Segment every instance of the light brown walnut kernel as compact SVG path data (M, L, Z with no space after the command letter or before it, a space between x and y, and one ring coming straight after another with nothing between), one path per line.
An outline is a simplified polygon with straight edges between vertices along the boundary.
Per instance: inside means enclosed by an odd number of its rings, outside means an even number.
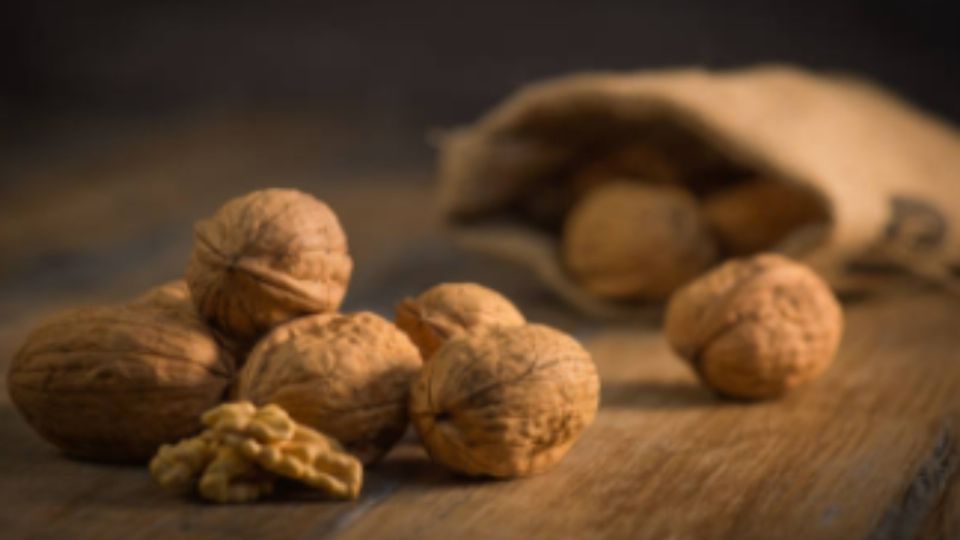
M227 503L253 501L273 491L276 476L283 476L322 491L337 498L350 499L358 497L362 484L364 467L356 458L346 453L337 441L296 422L281 408L273 404L258 409L248 401L220 405L202 415L207 429L202 434L173 445L163 445L149 465L151 474L162 487L182 493L196 488L202 497L216 502Z
M160 447L156 454L150 462L149 469L154 479L165 489L180 493L185 493L192 490L207 467L217 454L218 441L208 432L201 435L183 440L176 444L166 444Z
M470 476L517 477L545 471L560 461L594 417L598 406L599 381L591 356L574 339L548 326L533 324L515 327L485 327L448 341L425 366L414 384L411 399L411 417L422 442L435 462Z
M157 309L140 305L81 308L62 313L45 322L32 332L13 360L8 376L8 388L13 401L35 431L70 455L94 460L139 461L149 459L161 444L174 442L201 430L200 415L223 399L235 370L234 361L220 346L189 304L181 304L183 309Z
M288 439L266 439L255 437L240 440L235 443L235 448L247 459L258 464L261 468L275 474L292 479L341 499L353 499L358 496L362 485L363 473L363 465L359 460L344 450L338 441L312 429L296 424L294 431Z
M310 195L291 189L265 189L228 201L214 216L198 223L195 228L194 250L186 274L186 280L199 312L214 326L235 339L249 343L277 325L306 314L336 311L344 296L352 268L352 260L348 253L346 237L335 214L326 204Z
M273 476L259 468L255 463L247 459L236 449L228 445L222 445L217 448L216 454L204 471L197 484L199 494L209 500L220 503L242 503L254 501L274 491L275 480Z
M731 260L681 289L672 298L666 311L665 332L668 342L679 355L689 361L705 384L724 395L742 398L765 398L776 397L801 384L816 378L831 364L839 344L843 327L842 309L829 287L808 267L779 255L765 254L749 258Z
M372 313L363 312L352 314L332 314L303 317L277 328L256 345L239 375L238 398L258 404L275 403L284 409L296 420L336 439L365 463L372 463L384 455L402 435L407 425L407 405L410 383L422 365L420 354L404 333L388 321Z
M665 299L674 290L702 272L715 261L717 250L692 196L679 188L646 185L628 181L620 181L597 187L570 212L565 225L562 242L562 257L571 274L591 293L610 298L658 300Z
M746 255L773 248L792 234L809 226L825 223L828 219L823 203L814 192L801 186L763 179L757 179L720 191L706 199L703 204L703 212L706 220L724 250L733 255Z
M448 340L476 328L484 326L517 326L525 324L525 318L512 302L496 291L474 283L445 283L433 287L414 298L407 298L396 307L396 325L405 332L419 349L424 360L428 360L439 347Z

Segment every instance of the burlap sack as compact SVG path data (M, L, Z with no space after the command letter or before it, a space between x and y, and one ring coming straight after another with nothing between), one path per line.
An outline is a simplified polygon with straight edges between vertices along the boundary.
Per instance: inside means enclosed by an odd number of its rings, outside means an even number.
M581 164L600 147L631 141L650 141L655 149L664 132L685 142L667 158L695 162L697 153L712 152L751 172L811 187L822 198L829 220L823 227L801 229L778 245L777 249L807 262L837 287L846 288L867 281L855 268L893 263L936 278L943 277L946 266L958 260L960 249L960 138L955 130L865 81L846 76L814 74L790 67L765 66L726 72L684 69L623 74L598 73L576 75L534 84L517 92L474 124L445 134L440 141L440 208L446 224L463 245L512 259L529 267L569 302L593 314L626 314L644 306L598 299L585 291L566 273L557 255L558 233L534 225L518 209L518 201L549 197L550 184L566 182L571 164Z

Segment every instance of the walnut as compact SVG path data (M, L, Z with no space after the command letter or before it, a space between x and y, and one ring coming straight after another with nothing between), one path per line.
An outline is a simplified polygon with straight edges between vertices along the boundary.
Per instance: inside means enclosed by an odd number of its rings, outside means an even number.
M156 309L140 305L82 308L62 313L45 322L32 332L13 360L8 376L8 386L11 398L31 426L41 435L71 456L98 460L135 461L148 459L161 444L176 441L200 430L200 414L222 400L235 371L233 360L219 345L188 303L185 309Z
M180 493L185 493L191 490L199 480L204 471L217 455L219 443L210 432L205 432L200 435L180 441L176 444L166 444L161 446L150 462L149 467L151 474L160 485L168 490Z
M129 303L137 307L138 305L160 308L182 309L184 304L192 304L190 292L185 280L181 279L167 282L152 288Z
M406 335L389 322L371 312L352 314L326 314L304 317L277 328L260 341L252 351L238 379L238 398L258 404L274 403L285 409L297 421L335 438L366 463L374 462L384 455L404 432L407 422L407 405L410 383L422 365L419 352Z
M619 181L596 188L572 210L566 221L562 242L562 256L569 270L585 289L597 295L613 298L659 300L666 298L672 291L702 272L714 262L717 252L713 241L702 220L693 197L679 188L651 186L635 182Z
M222 503L253 501L273 491L276 477L282 476L321 490L338 498L352 499L359 495L363 475L362 464L344 451L337 441L297 423L281 408L272 404L258 409L248 401L222 405L203 414L203 421L207 428L201 435L161 448L150 464L150 472L161 486L182 493L196 488L203 498Z
M165 283L152 288L130 302L132 306L158 310L187 311L196 313L196 308L192 300L186 281L181 279ZM242 365L249 351L249 344L237 340L225 334L216 328L208 327L210 331L224 350L234 359L236 366Z
M433 287L414 298L407 298L396 307L396 323L418 347L424 360L429 359L438 348L449 339L475 328L492 325L517 326L525 324L525 318L509 300L496 291L474 283L444 283Z
M345 235L334 212L324 203L305 193L288 189L268 189L254 192L227 202L214 216L196 224L194 250L186 274L186 279L198 310L211 324L239 341L251 342L274 326L303 315L335 311L343 299L352 268Z
M826 222L828 218L823 202L815 193L801 186L763 179L756 179L721 191L707 198L702 206L704 215L724 251L736 255L745 255L772 248L791 234L807 226Z
M274 491L274 478L247 459L234 447L227 445L218 447L213 459L206 467L197 484L199 494L209 500L222 503L240 503L254 501Z
M704 383L724 395L743 398L767 398L777 396L796 386L815 378L829 366L836 352L842 332L843 318L841 307L827 285L807 267L779 255L765 254L750 258L731 260L678 291L668 305L665 324L666 338L675 351L690 362Z
M255 438L244 439L235 447L245 458L256 463L265 470L281 476L293 479L338 498L353 499L358 496L362 485L363 466L359 460L344 451L339 442L314 430L298 425L289 440L265 441Z
M449 341L426 363L413 388L411 400L411 417L424 446L435 461L456 471L473 476L513 477L534 474L550 468L564 456L584 429L592 422L598 406L599 380L590 355L571 337L544 325L532 324L516 327L484 327Z

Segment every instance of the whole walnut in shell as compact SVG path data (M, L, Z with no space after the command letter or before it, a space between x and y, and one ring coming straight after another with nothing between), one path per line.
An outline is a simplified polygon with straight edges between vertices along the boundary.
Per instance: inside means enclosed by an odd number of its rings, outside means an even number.
M192 300L189 289L185 280L181 279L164 283L150 289L129 303L131 306L151 309L170 310L175 313L180 311L197 313L196 308ZM234 360L237 366L242 365L249 350L250 346L231 337L214 327L209 327L209 330L220 344Z
M136 306L149 306L163 308L181 309L184 303L192 304L190 292L185 280L178 280L170 281L154 287L133 300L130 304Z
M291 189L265 189L228 201L214 216L198 223L195 228L194 250L186 274L186 279L199 312L214 326L240 341L251 342L274 326L303 315L336 311L344 297L352 267L352 260L348 253L346 237L335 214L326 204L307 194Z
M571 337L544 325L531 324L517 327L485 327L448 341L425 366L414 384L411 399L411 418L426 449L435 461L458 472L473 476L516 477L542 472L560 461L582 432L593 420L598 406L599 380L590 355Z
M703 204L703 214L723 249L734 255L745 255L772 248L798 230L828 221L827 213L821 200L815 193L801 186L763 179L757 179L720 191L706 199Z
M696 203L692 196L679 188L647 185L635 182L621 181L597 187L572 210L566 221L562 242L562 257L568 269L584 288L597 295L612 298L657 300L666 298L671 292L703 271L714 261L717 253L715 245L701 217Z
M255 346L240 374L237 388L239 398L260 405L274 403L286 410L295 420L336 439L365 463L374 462L384 455L402 435L407 425L407 405L411 382L421 367L419 352L406 335L388 321L372 313L362 312L353 314L325 314L303 317L275 329Z
M234 372L233 360L221 348L187 302L184 309L156 309L139 305L81 308L62 313L43 323L31 333L13 360L8 376L8 388L13 401L31 426L41 435L71 456L98 460L137 461L148 459L161 444L173 442L196 433L200 428L200 415L223 399Z
M434 286L416 297L406 299L396 307L396 323L418 347L424 360L429 359L438 348L451 338L481 326L517 326L525 324L526 320L512 302L496 291L474 283L444 283Z
M808 267L779 255L765 254L750 258L731 260L678 291L671 299L666 312L665 331L668 342L678 354L689 361L706 385L725 395L743 398L764 398L775 397L820 375L832 362L840 341L843 325L842 309L828 286Z

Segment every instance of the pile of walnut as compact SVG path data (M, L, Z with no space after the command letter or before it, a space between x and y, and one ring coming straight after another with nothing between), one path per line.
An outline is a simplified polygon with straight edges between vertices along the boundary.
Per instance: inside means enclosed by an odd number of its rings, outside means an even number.
M575 172L562 188L564 195L561 201L552 203L553 221L562 220L561 258L570 275L585 289L595 295L613 300L646 301L664 301L674 291L724 258L755 254L771 249L794 233L815 229L827 219L823 203L816 195L800 186L772 179L752 178L694 195L694 189L687 189L683 175L672 163L643 145L627 145ZM544 211L528 208L527 212L535 222ZM555 197L537 194L552 201Z
M35 328L14 358L7 378L10 396L31 427L69 456L102 461L151 461L151 471L160 485L220 502L250 501L270 492L278 477L290 478L339 498L356 498L362 484L362 466L378 462L403 435L411 418L429 454L438 462L464 474L503 477L519 476L542 471L559 461L596 414L600 384L591 357L575 340L546 326L530 324L510 302L494 291L472 284L441 284L397 308L397 326L372 312L338 313L353 268L345 235L333 211L324 203L297 190L267 189L236 198L196 226L194 247L184 280L163 285L126 304L75 309L56 316Z

